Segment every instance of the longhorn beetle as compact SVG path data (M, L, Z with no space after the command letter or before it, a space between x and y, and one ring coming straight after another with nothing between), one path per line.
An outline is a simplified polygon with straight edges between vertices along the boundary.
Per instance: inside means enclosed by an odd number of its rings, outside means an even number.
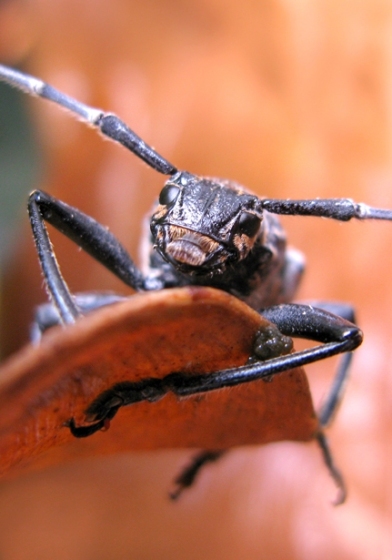
M144 273L139 269L117 239L104 227L89 216L42 191L36 190L29 196L28 209L32 230L47 290L52 304L43 306L37 311L35 332L39 334L55 324L72 324L85 313L116 301L117 297L104 294L71 295L58 267L44 222L50 223L136 291L148 291L188 285L211 286L233 294L264 315L276 328L261 332L255 343L254 356L246 366L189 377L176 372L161 379L147 378L137 383L122 383L101 394L86 410L87 424L78 426L72 418L66 423L75 437L86 437L107 426L120 407L145 400L152 402L171 392L180 397L216 390L259 379L271 380L276 374L338 354L344 354L332 387L319 414L320 429L317 437L326 463L340 490L339 503L345 499L344 481L333 461L323 429L330 421L341 397L351 359L351 353L362 341L362 333L354 323L354 314L351 306L321 303L317 307L291 303L303 271L303 260L299 252L287 249L285 234L275 214L328 217L339 221L375 219L392 221L392 211L374 208L346 199L281 200L257 197L232 181L203 177L178 169L147 144L116 116L88 106L68 96L36 78L0 65L0 79L26 92L52 101L67 109L111 139L123 145L159 173L168 176L150 221L151 245L148 264ZM222 452L206 451L197 457L178 479L179 487L189 486L203 465L218 458ZM300 337L322 343L312 348L291 353L291 336Z

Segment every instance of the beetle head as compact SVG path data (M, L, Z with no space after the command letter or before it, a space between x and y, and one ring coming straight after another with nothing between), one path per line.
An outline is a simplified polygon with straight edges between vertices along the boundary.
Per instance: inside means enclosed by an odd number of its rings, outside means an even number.
M159 196L159 203L151 219L151 230L155 246L162 257L184 273L201 275L208 274L215 270L223 271L226 267L242 260L249 254L259 233L262 220L261 202L257 197L248 193L235 183L225 180L198 177L187 172L176 172L166 183Z

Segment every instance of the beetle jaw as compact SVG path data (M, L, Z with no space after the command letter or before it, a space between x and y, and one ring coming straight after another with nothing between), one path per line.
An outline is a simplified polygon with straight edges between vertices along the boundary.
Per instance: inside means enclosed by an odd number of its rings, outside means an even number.
M237 256L226 245L219 242L204 234L199 233L183 227L170 224L160 225L157 224L152 230L155 248L165 260L172 264L179 271L187 274L200 276L207 275L222 269L227 261L231 261Z
M168 226L168 233L169 241L166 246L166 253L171 260L186 265L198 267L205 265L209 258L219 252L220 244L216 241L207 236L176 226Z

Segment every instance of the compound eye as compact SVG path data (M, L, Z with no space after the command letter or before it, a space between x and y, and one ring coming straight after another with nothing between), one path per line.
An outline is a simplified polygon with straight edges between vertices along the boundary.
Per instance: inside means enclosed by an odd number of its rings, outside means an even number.
M160 193L159 198L159 204L167 206L169 206L173 204L177 198L179 194L180 190L180 188L172 184L168 184L163 187L163 188Z
M237 225L239 232L246 235L251 238L256 235L260 227L261 219L257 216L248 212L243 212L240 216L239 221L238 219Z

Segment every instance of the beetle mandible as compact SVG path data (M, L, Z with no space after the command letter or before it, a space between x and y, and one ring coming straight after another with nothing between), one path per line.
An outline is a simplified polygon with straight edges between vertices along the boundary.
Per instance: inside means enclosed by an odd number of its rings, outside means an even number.
M281 200L257 197L233 181L198 176L178 169L147 144L117 116L88 106L66 95L40 80L0 64L0 79L28 93L54 102L67 109L111 139L123 145L159 173L168 176L150 221L150 252L144 271L140 270L118 240L103 226L89 216L42 191L34 191L29 197L28 208L33 235L48 294L52 303L38 308L34 331L37 341L45 330L56 324L72 325L82 315L118 300L117 296L97 293L73 296L70 292L57 264L44 221L48 222L72 240L136 291L147 291L192 285L214 287L238 297L270 321L273 327L261 331L255 341L254 356L246 366L188 378L177 371L160 380L147 378L141 382L116 385L98 397L86 411L86 425L77 425L72 417L67 424L75 437L86 437L107 426L120 407L140 401L152 402L171 392L180 397L216 390L259 379L269 381L279 373L338 354L344 355L329 394L319 413L319 430L317 437L326 463L340 490L339 503L345 499L344 481L333 461L323 429L330 421L341 398L351 359L351 351L362 343L362 333L355 324L353 309L349 305L320 303L316 306L291 303L303 272L304 262L300 253L287 247L285 234L276 215L280 214L325 217L341 221L374 219L392 221L392 211L374 208L346 199ZM207 451L197 457L178 479L179 490L191 484L202 465L220 457L221 451ZM292 352L291 336L304 338L322 343L310 349Z

